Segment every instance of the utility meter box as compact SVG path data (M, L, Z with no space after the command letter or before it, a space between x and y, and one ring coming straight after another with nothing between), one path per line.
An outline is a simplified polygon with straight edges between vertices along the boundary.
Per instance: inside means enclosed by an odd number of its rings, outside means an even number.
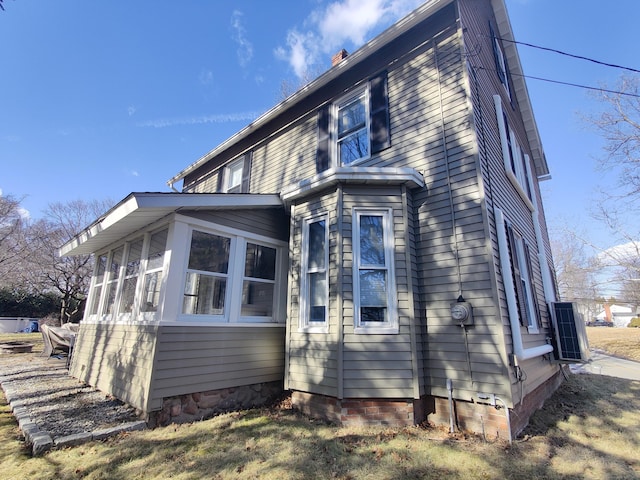
M452 304L451 305L451 311L450 309L452 320L457 324L467 326L473 325L473 317L472 306L467 302L457 302Z

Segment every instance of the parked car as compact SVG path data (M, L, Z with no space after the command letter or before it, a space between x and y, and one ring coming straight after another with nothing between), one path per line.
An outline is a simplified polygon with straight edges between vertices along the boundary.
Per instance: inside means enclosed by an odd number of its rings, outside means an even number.
M591 326L598 327L596 326L608 327L612 327L614 326L613 322L610 322L606 320L596 319L593 320L586 323L587 326Z

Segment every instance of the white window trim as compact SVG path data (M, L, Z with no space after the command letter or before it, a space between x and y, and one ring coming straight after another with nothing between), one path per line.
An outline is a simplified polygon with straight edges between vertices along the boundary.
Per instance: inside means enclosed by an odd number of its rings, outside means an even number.
M526 360L547 354L553 351L553 346L546 343L533 347L525 348L522 339L520 324L518 316L518 308L515 293L515 287L513 283L511 262L509 252L508 243L503 212L499 207L494 208L495 220L499 249L500 262L502 273L502 279L507 303L509 320L512 332L512 339L514 352L519 360Z
M223 315L186 314L182 312L182 303L178 309L177 320L181 324L219 324L224 325L251 324L266 324L273 325L281 323L284 301L281 297L286 286L286 270L285 251L286 243L260 235L203 221L199 221L188 218L186 250L183 261L179 297L182 302L188 269L188 261L191 237L193 230L231 238L229 264L227 277L230 281L227 285L225 295L225 311ZM275 248L276 256L273 311L270 317L241 316L241 308L242 288L244 280L244 263L247 242ZM163 323L174 323L163 319Z
M503 161L506 174L512 184L530 211L534 212L534 206L526 191L527 187L532 188L531 183L529 161L529 156L523 152L513 130L509 129L508 132L504 120L504 114L501 97L498 95L494 95L494 100L501 142ZM514 172L511 166L511 159L509 153L509 138L511 141L511 149L515 159L515 167L516 171ZM524 158L525 164L521 157L524 153Z
M514 228L513 230L514 238L516 243L515 247L521 278L527 298L526 304L528 320L527 328L529 333L534 334L539 333L538 320L536 316L536 310L534 304L535 297L534 286L532 285L530 280L532 276L529 271L527 258L526 257L526 251L524 247L524 239Z
M329 221L328 214L324 213L310 218L303 219L302 238L301 261L301 283L299 296L300 300L299 331L311 333L329 333L329 225ZM324 253L325 259L325 283L327 287L325 302L326 307L324 323L310 322L309 296L310 294L309 273L318 273L317 269L309 269L308 265L309 247L309 230L310 224L325 220L325 249Z
M334 166L339 167L356 165L365 161L371 158L371 129L370 94L369 83L359 88L340 98L332 104L331 113L331 123L330 127L331 137L331 156ZM368 152L366 156L355 160L349 164L343 165L340 159L338 144L339 143L338 132L338 115L340 108L348 103L358 97L363 97L365 108L365 125L364 129L366 129L368 138Z
M500 43L496 37L494 37L495 47L498 54L498 60L499 64L498 68L500 68L502 74L505 81L500 83L504 84L503 85L510 100L511 98L511 93L509 85L509 72L507 71L505 57L502 47Z
M98 302L96 314L91 314L87 307L83 321L94 323L99 322L125 324L142 323L149 323L155 321L157 312L142 312L140 308L145 276L149 273L161 272L161 283L167 272L167 263L163 267L147 270L147 256L150 245L151 236L156 233L169 228L166 224L145 233L134 236L126 240L112 245L110 249L96 254L96 259L102 256L106 257L106 269L101 284L95 281L99 266L97 260L92 274L90 295L87 304L88 308L94 300L96 287L101 287L100 297L95 300ZM142 239L142 249L140 263L136 281L134 300L131 312L121 312L121 304L124 281L133 277L125 275L131 243ZM107 288L110 275L110 266L114 251L123 247L123 254L119 271L119 278L117 279L116 298L113 313L104 312L107 299ZM162 305L162 291L159 303ZM165 261L168 254L165 253Z
M242 156L237 159L231 162L225 166L224 171L224 192L228 193L237 189L240 190L242 187L242 178L244 174L244 156ZM232 173L239 167L240 174L240 180L238 184L230 185L233 177Z
M397 296L395 278L395 268L394 253L395 255L393 220L393 209L382 209L354 208L352 220L353 276L354 328L354 334L397 334L399 330L397 306ZM360 289L359 272L361 268L360 261L360 218L364 215L383 216L383 225L385 264L388 277L387 288L387 321L383 323L363 323L360 319Z

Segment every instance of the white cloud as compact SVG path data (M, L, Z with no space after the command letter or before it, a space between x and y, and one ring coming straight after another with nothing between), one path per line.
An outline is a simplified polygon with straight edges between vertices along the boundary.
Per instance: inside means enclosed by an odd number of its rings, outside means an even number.
M180 118L162 119L149 120L144 122L140 122L136 125L139 127L146 127L161 128L184 125L190 125L224 123L247 121L251 121L257 118L262 113L253 111L255 112L243 112L223 114L206 115Z
M234 10L231 20L231 26L233 30L232 39L238 44L237 53L238 59L240 66L244 68L247 67L253 56L253 46L246 36L246 31L241 21L244 14L238 10Z
M305 21L306 31L294 27L287 33L286 46L280 46L273 52L277 58L288 62L296 75L301 79L306 77L312 66L327 64L331 55L341 48L355 49L361 46L374 34L391 24L421 4L424 0L338 0L312 12Z

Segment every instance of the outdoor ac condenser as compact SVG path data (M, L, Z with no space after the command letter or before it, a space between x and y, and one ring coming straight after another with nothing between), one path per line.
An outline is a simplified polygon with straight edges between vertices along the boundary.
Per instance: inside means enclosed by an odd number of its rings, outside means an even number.
M553 338L554 354L556 360L563 363L586 363L589 359L589 349L585 325L581 317L576 310L574 303L568 302L552 302L550 306L552 325L551 333Z

